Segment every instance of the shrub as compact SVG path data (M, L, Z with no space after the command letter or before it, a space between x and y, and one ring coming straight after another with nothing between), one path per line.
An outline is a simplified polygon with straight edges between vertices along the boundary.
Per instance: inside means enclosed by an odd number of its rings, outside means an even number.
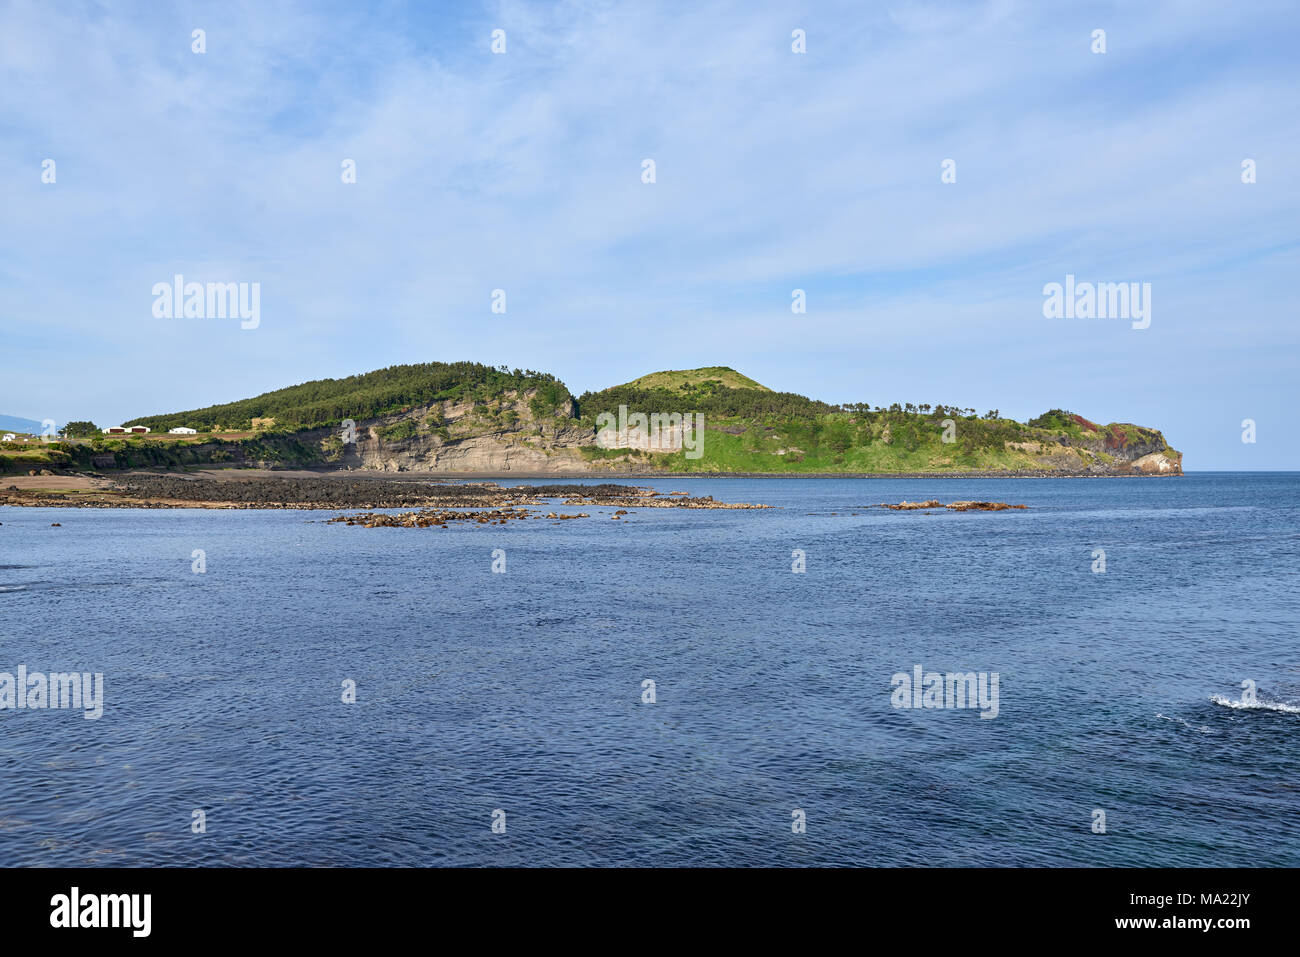
M400 441L408 439L416 435L418 430L416 425L411 419L405 419L381 429L380 434L385 441Z

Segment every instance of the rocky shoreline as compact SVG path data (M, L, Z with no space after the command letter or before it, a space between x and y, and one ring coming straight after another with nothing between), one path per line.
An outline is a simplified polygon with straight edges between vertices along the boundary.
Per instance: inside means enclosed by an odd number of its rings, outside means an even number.
M419 508L427 510L468 509L499 509L547 506L555 499L563 499L565 505L714 509L755 509L772 507L759 504L718 502L711 496L693 497L682 491L663 494L648 488L610 483L502 486L494 482L456 482L445 480L350 479L345 477L242 477L237 479L165 474L134 474L115 480L101 480L75 491L9 486L0 491L0 504L35 507L153 508L324 509L353 508L370 509Z

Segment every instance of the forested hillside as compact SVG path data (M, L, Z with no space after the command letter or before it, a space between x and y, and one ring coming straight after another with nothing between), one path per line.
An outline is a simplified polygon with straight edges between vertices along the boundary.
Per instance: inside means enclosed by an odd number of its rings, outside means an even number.
M484 399L509 391L536 389L554 406L569 398L568 390L552 375L526 370L492 367L473 362L431 363L400 365L340 379L314 380L242 400L194 410L145 416L130 420L126 425L145 425L158 432L182 425L203 432L251 430L254 419L273 419L276 430L302 430L337 424L346 419L359 421L442 400Z

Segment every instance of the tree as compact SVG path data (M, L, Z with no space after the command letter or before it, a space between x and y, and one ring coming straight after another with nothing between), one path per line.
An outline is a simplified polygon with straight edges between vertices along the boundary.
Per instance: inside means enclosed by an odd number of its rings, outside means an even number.
M846 452L853 445L853 436L848 423L842 420L834 420L826 431L826 441L828 446L833 452L840 453Z
M82 438L100 434L102 430L90 421L74 421L66 424L62 429L61 434L66 437Z

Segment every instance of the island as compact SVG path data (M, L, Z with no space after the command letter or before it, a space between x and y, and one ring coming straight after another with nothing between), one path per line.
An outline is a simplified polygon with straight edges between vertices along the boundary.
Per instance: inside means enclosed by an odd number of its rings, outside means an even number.
M320 379L208 408L154 414L103 427L86 420L67 424L57 437L7 436L0 444L0 475L109 475L134 470L231 468L328 472L437 473L462 476L619 477L662 475L820 475L912 477L975 476L1173 476L1182 474L1182 454L1169 446L1160 430L1128 423L1097 424L1074 412L1053 408L1026 422L947 404L834 404L769 388L726 366L652 373L627 383L575 396L552 374L468 362L435 362L394 366L341 379Z

